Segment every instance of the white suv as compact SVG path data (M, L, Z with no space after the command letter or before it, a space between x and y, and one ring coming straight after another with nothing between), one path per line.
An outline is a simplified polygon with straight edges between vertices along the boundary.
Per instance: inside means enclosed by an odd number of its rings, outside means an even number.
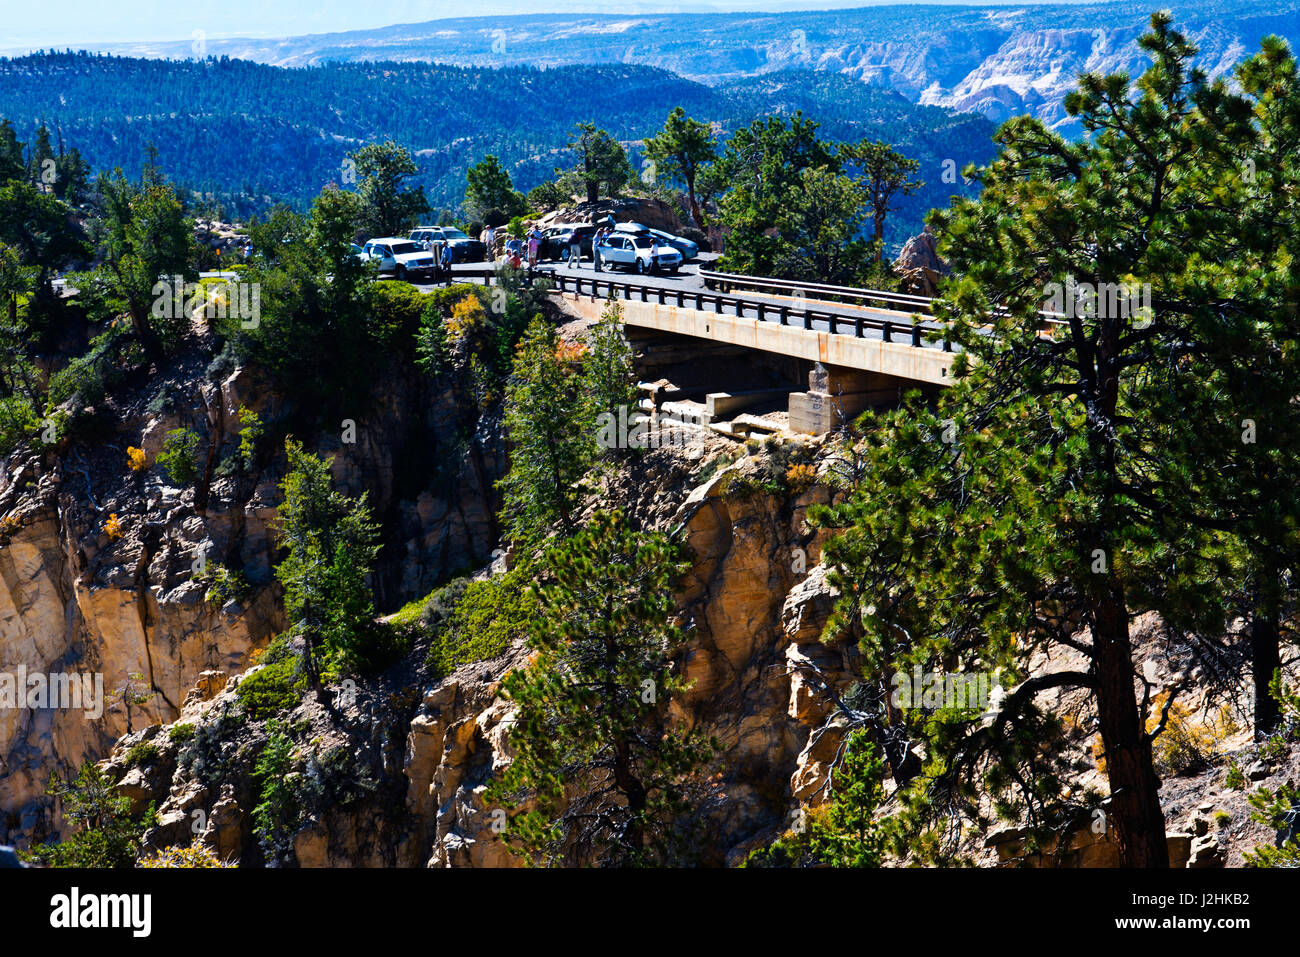
M405 238L386 237L368 240L358 257L364 261L376 262L380 273L391 273L397 280L408 280L414 278L427 278L433 275L437 267L434 255L424 249L417 243Z
M677 272L682 263L681 253L664 242L657 243L652 237L613 232L600 243L598 249L602 263L623 266L640 274L651 272Z

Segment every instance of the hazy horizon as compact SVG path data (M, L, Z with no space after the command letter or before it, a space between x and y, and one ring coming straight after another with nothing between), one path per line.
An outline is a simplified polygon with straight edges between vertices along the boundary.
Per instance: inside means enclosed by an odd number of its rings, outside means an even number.
M48 15L48 7L21 4L8 11L0 37L0 50L10 54L40 49L62 49L94 44L187 40L199 29L210 39L235 38L263 39L372 29L444 19L537 14L622 14L784 12L918 5L979 6L1079 5L1100 0L913 0L909 4L891 0L682 0L678 2L631 0L610 4L581 0L548 0L525 4L508 0L481 0L470 15L457 0L390 0L377 9L365 9L344 0L318 0L314 3L268 4L263 0L227 0L219 16L213 13L210 4L196 0L122 0L109 6L98 0L64 0L57 23Z

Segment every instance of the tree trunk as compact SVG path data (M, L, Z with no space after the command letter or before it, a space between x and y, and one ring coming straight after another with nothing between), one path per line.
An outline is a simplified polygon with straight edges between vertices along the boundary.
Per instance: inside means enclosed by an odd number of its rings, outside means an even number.
M692 178L687 184L689 203L692 217L697 228L702 230L706 228L694 188L694 181Z
M161 342L145 317L143 309L133 309L131 315L133 329L144 351L148 361L160 367L164 356Z
M599 181L587 180L585 182L587 200L588 204L597 202L599 195Z
M885 216L883 212L877 212L874 216L874 240L876 244L875 258L877 263L883 262L883 235Z
M1151 743L1147 738L1135 697L1127 608L1114 585L1111 592L1097 604L1093 640L1093 663L1096 679L1097 710L1111 795L1110 821L1118 847L1122 867L1168 868L1169 864L1164 815L1159 800L1159 784L1153 767Z
M627 844L636 853L643 851L644 839L644 816L648 796L642 783L633 772L629 744L625 741L619 741L615 748L614 775L616 784L625 797L630 817L624 836Z
M1254 736L1257 741L1272 733L1280 723L1281 715L1279 702L1270 694L1270 686L1274 673L1280 669L1279 630L1275 609L1257 609L1251 623L1252 672L1254 684Z

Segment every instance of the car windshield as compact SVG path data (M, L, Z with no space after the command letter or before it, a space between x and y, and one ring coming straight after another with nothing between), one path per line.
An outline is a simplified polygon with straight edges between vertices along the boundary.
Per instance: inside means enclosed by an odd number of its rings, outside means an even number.
M393 255L404 255L423 251L419 246L412 242L394 244L391 248Z
M448 239L466 239L469 237L460 230L452 228L444 228L443 233L444 237Z
M634 236L631 240L636 247L641 248L648 248L652 245L653 241L648 238L640 236Z

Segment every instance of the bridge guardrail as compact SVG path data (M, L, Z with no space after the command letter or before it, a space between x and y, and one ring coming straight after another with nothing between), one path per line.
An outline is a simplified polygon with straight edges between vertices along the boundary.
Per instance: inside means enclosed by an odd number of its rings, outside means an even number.
M682 308L690 306L701 312L709 308L720 315L730 308L739 319L748 315L760 321L775 321L784 326L795 326L811 331L814 321L825 321L831 334L852 335L862 339L867 329L879 332L883 342L907 344L919 348L925 347L928 333L942 331L936 328L925 328L919 323L870 317L861 313L843 314L825 308L797 307L713 292L649 285L628 280L602 279L578 275L567 275L557 271L543 274L555 284L551 290L561 293L571 291L579 295L588 287L592 296L600 296L600 288L605 286L605 297L673 305ZM945 336L939 346L945 351L952 351L952 342Z
M727 293L733 288L739 288L776 293L787 292L791 295L810 293L822 296L856 300L864 303L879 302L905 307L904 311L930 314L933 298L892 292L784 279L775 279L701 269L699 273L707 288Z

